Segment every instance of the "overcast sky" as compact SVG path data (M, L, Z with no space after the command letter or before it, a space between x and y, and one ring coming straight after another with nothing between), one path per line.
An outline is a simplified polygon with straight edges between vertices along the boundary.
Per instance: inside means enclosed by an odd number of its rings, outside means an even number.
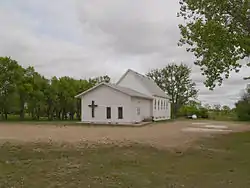
M218 104L226 104L232 106L238 98L242 89L245 87L247 82L242 80L242 77L249 76L250 70L246 68L242 69L240 74L233 74L229 80L225 81L222 87L218 87L212 92L207 89L203 86L203 79L198 67L193 66L193 61L194 57L183 48L177 46L179 35L178 23L182 20L176 17L179 7L177 0L83 0L0 0L0 56L10 56L16 60L25 67L31 65L35 67L38 72L48 77L54 76L70 76L76 78L87 78L107 74L111 76L114 82L129 68L141 73L145 73L154 68L159 68L164 66L171 62L181 63L182 62L187 64L193 69L192 78L197 83L197 87L200 91L199 98L203 103Z

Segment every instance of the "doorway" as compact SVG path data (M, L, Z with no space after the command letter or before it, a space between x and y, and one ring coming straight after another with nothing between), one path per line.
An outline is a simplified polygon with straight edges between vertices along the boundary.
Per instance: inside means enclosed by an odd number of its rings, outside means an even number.
M140 107L136 107L136 122L141 122L142 121L141 118L141 108Z

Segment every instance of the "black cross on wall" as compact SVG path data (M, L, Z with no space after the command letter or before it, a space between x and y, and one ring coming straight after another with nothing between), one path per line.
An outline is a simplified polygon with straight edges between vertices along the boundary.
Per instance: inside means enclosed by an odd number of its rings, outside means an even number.
M97 105L95 105L95 100L94 102L93 100L91 105L87 105L92 109L92 118L96 117L95 116L95 108L99 106Z

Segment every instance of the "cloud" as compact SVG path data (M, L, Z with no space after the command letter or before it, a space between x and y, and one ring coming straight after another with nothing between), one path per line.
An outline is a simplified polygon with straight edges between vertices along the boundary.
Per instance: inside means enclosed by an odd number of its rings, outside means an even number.
M0 2L0 23L0 56L10 56L17 60L24 66L32 65L42 74L48 77L54 76L71 76L77 78L85 78L107 74L111 76L113 81L116 81L126 69L131 68L141 73L145 73L151 69L163 67L170 62L174 62L178 63L182 62L188 64L193 70L192 77L200 91L199 99L207 103L224 103L232 105L247 82L242 80L242 77L248 76L249 69L242 69L241 74L233 74L229 80L225 81L222 87L217 88L212 92L203 86L204 77L201 76L199 68L193 65L194 57L183 48L176 46L180 36L178 26L181 21L176 15L179 8L178 1L154 0L57 0L50 1L46 0L42 1L38 0L4 0Z

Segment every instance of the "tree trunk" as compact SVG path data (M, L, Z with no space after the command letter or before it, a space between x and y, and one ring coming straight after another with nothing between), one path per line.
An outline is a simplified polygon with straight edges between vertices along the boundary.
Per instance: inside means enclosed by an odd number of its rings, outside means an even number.
M79 99L77 102L77 113L76 111L77 119L80 120L81 120L81 102Z
M37 114L36 115L38 121L40 118L40 105L37 110Z
M171 115L174 120L176 116L175 108L176 110L176 104L174 103L172 103L171 108Z
M61 110L57 111L57 119L60 120L61 120Z
M51 111L47 110L47 117L50 122L51 118L50 119L51 115L50 117L50 112Z
M71 112L70 115L70 120L74 120L74 112Z
M50 122L52 120L51 107L49 104L47 111L47 117Z
M2 109L1 114L1 120L4 120L4 111Z
M25 102L21 101L20 110L20 120L24 120L24 103Z
M8 118L8 114L6 110L5 110L4 114L5 116L5 120L9 119Z
M51 100L48 100L47 103L48 104L47 115L49 121L52 121L54 117L54 113L53 104Z
M35 116L34 109L32 109L31 115L33 120L35 120Z
M63 109L62 114L62 120L65 120L65 109Z
M20 116L20 120L24 120L24 103L25 105L24 97L22 97L21 93L20 96L20 110L19 114Z
M20 109L20 120L24 120L24 109L22 109L24 108Z
M55 108L53 108L52 113L51 115L53 116L51 116L53 121L54 120L57 118L57 112Z

